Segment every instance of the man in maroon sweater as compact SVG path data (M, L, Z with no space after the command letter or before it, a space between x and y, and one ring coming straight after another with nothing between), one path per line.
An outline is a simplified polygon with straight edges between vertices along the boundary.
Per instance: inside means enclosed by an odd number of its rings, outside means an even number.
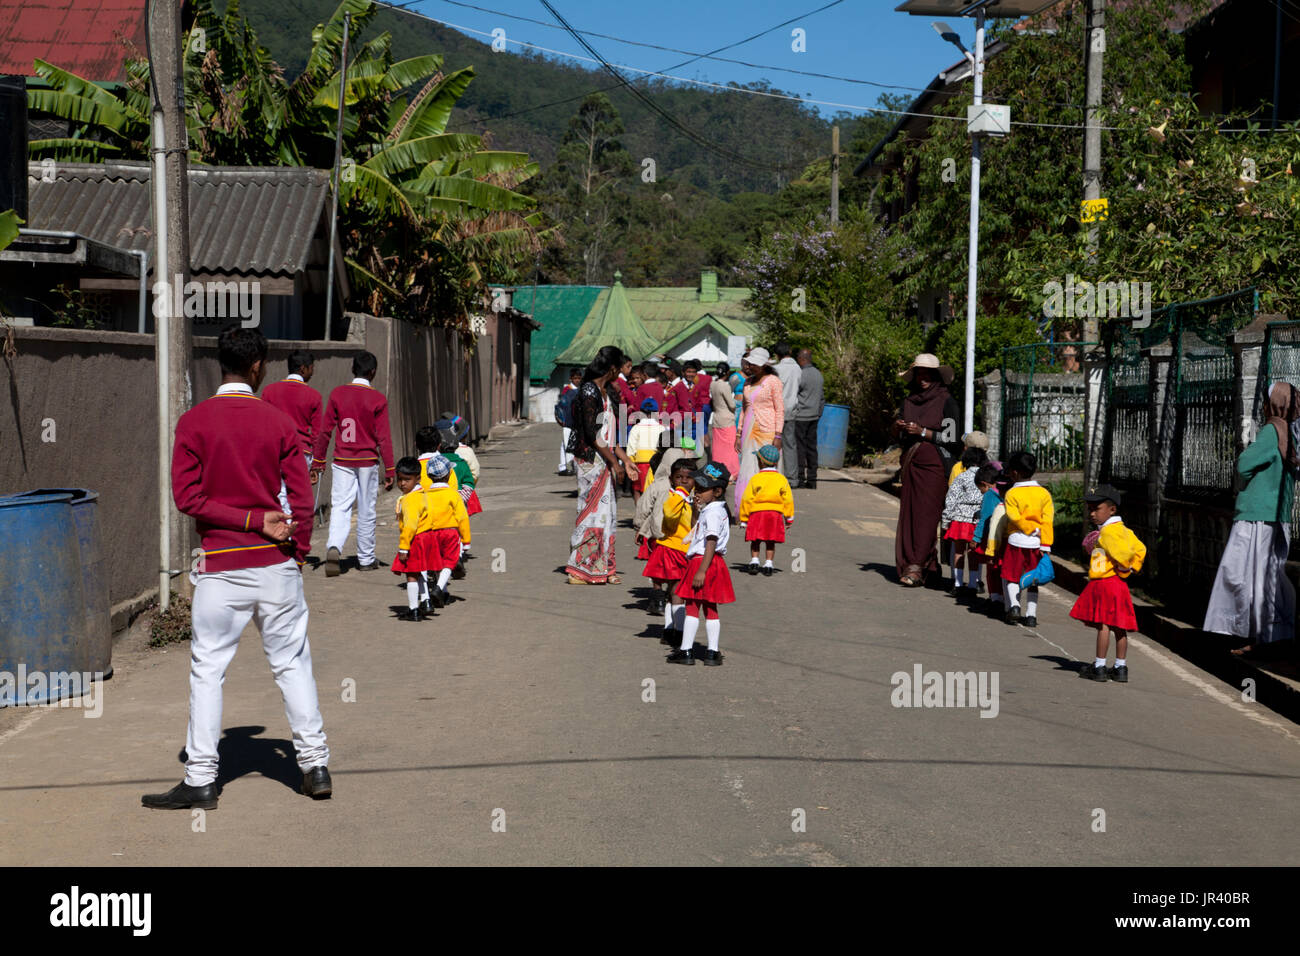
M221 734L222 686L242 631L251 618L256 623L290 723L298 766L304 774L302 792L317 799L333 792L327 766L329 756L319 707L307 634L308 610L303 594L301 563L310 546L311 520L295 521L277 507L277 495L283 482L294 513L309 516L312 500L310 481L295 424L284 413L254 395L265 374L267 341L259 331L232 325L222 332L217 343L224 380L216 395L186 412L177 423L171 474L174 501L181 512L195 517L203 554L193 575L190 705L185 779L168 793L144 795L142 805L158 809L216 808L217 802L218 741Z
M266 386L262 393L263 399L286 413L296 424L301 450L310 468L314 450L315 439L322 426L322 399L319 392L308 385L314 373L314 358L310 352L299 350L289 355L287 363L289 374L286 379ZM292 512L286 493L283 488L279 499L283 510ZM317 483L318 473L312 472L312 485Z
M385 469L384 489L393 487L395 470L386 397L371 386L377 372L377 359L371 352L362 352L353 359L351 383L336 388L331 392L321 432L317 435L312 468L318 473L323 470L330 441L336 427L338 432L332 465L331 515L327 542L326 577L338 576L342 548L348 538L353 507L357 510L357 550L360 570L378 570L375 554L376 509L380 459Z

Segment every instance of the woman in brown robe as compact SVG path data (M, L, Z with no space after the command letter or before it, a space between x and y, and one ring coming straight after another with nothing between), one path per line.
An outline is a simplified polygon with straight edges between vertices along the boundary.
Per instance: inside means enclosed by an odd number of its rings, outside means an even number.
M925 574L939 570L937 555L937 533L946 495L948 472L954 459L961 452L959 408L947 388L953 377L952 368L940 365L934 354L919 354L911 367L901 375L912 389L899 412L895 427L902 449L901 470L902 490L896 536L896 563L900 584L911 587L922 585Z

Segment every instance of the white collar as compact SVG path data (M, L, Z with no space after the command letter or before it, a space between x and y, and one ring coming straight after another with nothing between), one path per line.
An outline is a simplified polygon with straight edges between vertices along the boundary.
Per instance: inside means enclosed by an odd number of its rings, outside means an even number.
M251 387L245 383L234 382L222 384L217 391L218 395L237 393L252 395L253 391Z
M297 373L290 373L285 380L290 380L305 384L305 381L301 375Z
M771 466L764 466L759 469L760 472L772 472L777 470L776 464Z
M667 386L671 388L675 387L679 382L684 381L679 377L671 379Z
M432 452L428 453L423 453L418 456L418 460L422 461L431 459L439 456L439 452Z
M1039 487L1038 481L1031 479L1025 481L1017 482L1012 485L1013 488L1030 487Z
M444 481L434 481L431 485L429 490L441 488L448 488L449 486L448 482Z
M1100 527L1103 528L1113 523L1120 522L1122 521L1121 515L1115 514L1104 522Z
M355 385L359 385L372 388L370 380L362 377L356 377L351 380L350 384Z
M620 372L618 375L618 378L623 381L626 382L627 380L623 373Z

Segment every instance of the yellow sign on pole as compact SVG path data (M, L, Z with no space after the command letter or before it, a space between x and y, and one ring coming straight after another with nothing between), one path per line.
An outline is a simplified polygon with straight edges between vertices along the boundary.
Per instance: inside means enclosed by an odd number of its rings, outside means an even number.
M1089 200L1083 200L1081 204L1080 223L1086 223L1100 222L1108 220L1108 199L1101 198Z

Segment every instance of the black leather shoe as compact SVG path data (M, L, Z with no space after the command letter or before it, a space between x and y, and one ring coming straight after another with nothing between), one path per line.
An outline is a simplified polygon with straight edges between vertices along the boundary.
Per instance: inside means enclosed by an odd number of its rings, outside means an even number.
M817 490L817 483L815 479L811 479L804 482L803 487L809 490Z
M302 793L316 799L328 799L332 793L332 783L327 767L319 766L308 771L303 775Z
M746 573L752 576L759 574L759 565L756 563L751 563L746 566Z
M688 650L676 649L667 656L666 661L669 663L688 665L694 665L695 661L692 650Z
M410 622L419 622L425 619L422 612L418 607L399 611L397 616L399 620Z
M1078 672L1078 676L1083 679L1089 679L1098 682L1108 682L1107 668L1101 665L1090 664L1085 664Z
M761 570L762 575L769 577L773 575L775 569L771 566L764 566Z
M704 653L701 663L705 666L721 666L723 661L723 656L719 651L709 650Z
M1028 628L1036 628L1038 624L1036 617L1027 615L1022 617L1019 623Z
M189 786L183 781L166 793L142 795L142 806L155 809L199 809L208 810L217 808L217 788L215 783L201 786Z
M379 565L377 561L375 561L368 564L359 564L358 570L363 571L375 571L379 570Z
M455 580L463 580L466 576L466 570L464 564L464 560L462 557L453 568L451 577Z

